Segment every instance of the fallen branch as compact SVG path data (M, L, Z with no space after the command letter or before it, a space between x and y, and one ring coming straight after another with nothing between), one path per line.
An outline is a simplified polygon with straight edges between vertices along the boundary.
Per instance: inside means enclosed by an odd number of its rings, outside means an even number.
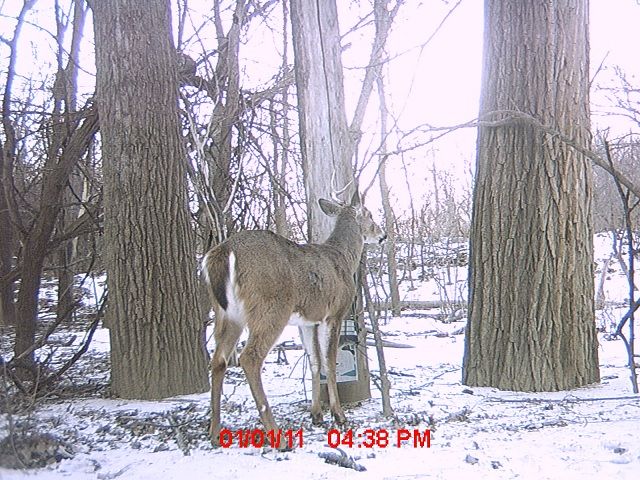
M556 404L567 403L592 402L604 401L627 400L632 400L640 402L640 395L628 395L630 396L612 397L595 397L583 398L571 396L560 399L545 399L536 397L520 399L507 399L496 397L487 397L483 399L491 402L506 403L552 403Z
M333 452L322 452L318 453L319 457L324 459L326 464L327 463L335 465L345 468L349 468L358 471L366 471L366 468L362 465L358 464L352 457L347 455L344 451L338 448L337 450L341 454L339 455Z
M180 425L179 419L174 412L169 415L168 419L170 426L174 429L176 439L176 443L182 452L184 456L190 456L190 448L188 442L185 438Z
M388 341L383 339L381 345L382 347L389 348L415 348L413 345L405 344L397 342ZM375 340L367 340L367 346L376 346Z
M458 302L432 301L401 301L399 305L401 310L426 310L449 307L458 308L464 308L468 305L466 303ZM376 311L389 310L391 309L391 302L378 302L373 304Z
M455 422L464 422L469 420L469 416L471 413L471 409L466 406L460 410L449 414L444 418L440 420L436 420L438 424L444 423Z

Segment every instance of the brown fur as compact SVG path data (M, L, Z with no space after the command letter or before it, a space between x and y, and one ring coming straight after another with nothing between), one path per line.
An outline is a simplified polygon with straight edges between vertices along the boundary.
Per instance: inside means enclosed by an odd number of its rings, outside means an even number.
M361 206L355 194L350 206L342 206L323 200L321 206L324 212L337 218L336 225L329 239L323 244L299 245L269 231L244 231L236 234L206 254L204 266L210 287L216 316L215 336L216 348L211 361L212 383L212 413L210 435L213 443L217 444L220 427L220 401L223 379L229 357L245 324L249 331L249 337L239 360L244 370L265 429L277 429L261 381L260 371L265 357L293 315L304 317L306 326L300 329L307 333L305 346L311 356L313 389L312 416L315 423L323 421L319 397L319 367L324 364L326 370L331 409L336 421L341 423L346 420L337 395L335 367L340 326L352 303L355 295L354 274L358 266L364 241L381 241L384 237L383 232L373 221L369 212ZM325 322L328 333L328 344L326 359L323 355L317 326ZM235 278L230 278L230 254L235 256ZM237 298L244 303L240 311L237 306Z

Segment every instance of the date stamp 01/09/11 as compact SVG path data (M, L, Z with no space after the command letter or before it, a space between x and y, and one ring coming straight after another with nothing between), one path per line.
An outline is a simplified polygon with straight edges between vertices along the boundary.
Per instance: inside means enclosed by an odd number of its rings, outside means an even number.
M350 429L343 431L336 429L330 429L327 433L327 445L332 448L344 447L353 448L431 448L431 433L429 429L421 430L397 429L399 430L373 429L369 428L359 431ZM291 449L303 447L304 441L303 430L272 430L250 429L236 430L222 429L219 435L219 445L223 448L230 448L234 446L241 448L261 448L265 447L274 448L286 448Z

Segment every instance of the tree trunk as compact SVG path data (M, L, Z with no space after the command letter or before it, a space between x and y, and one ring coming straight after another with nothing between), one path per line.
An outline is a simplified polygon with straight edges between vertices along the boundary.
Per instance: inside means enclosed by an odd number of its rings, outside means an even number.
M325 241L333 227L333 219L321 212L318 202L319 198L329 198L339 192L346 198L350 198L355 188L352 167L352 147L346 118L339 28L335 0L291 0L291 16L295 64L303 170L307 198L308 230L309 242L320 242ZM366 333L361 315L355 315L358 328L358 347L356 353L358 381L338 383L339 396L342 402L352 402L370 398L369 372L366 351Z
M33 239L28 239L25 243L25 253L22 266L20 286L18 291L16 305L16 335L14 347L14 356L22 358L17 364L29 368L35 363L35 356L33 351L25 354L35 342L37 322L39 293L43 264L46 253L41 245Z
M378 91L380 106L381 130L381 149L380 153L383 158L380 163L379 174L380 189L385 222L385 229L387 236L384 247L386 249L389 286L391 301L391 309L394 316L401 316L399 288L397 274L396 246L395 233L395 218L390 199L390 194L386 176L387 151L386 140L388 135L387 126L387 119L388 113L386 103L384 83L383 79L379 76L377 80Z
M1 178L3 169L4 155L0 152L0 279L11 272L13 266L14 246L14 227L8 211L9 206L5 196L4 183ZM14 282L7 282L7 284L0 286L0 326L13 324L15 320L14 289Z
M274 102L270 105L271 129L273 133L274 141L273 170L274 177L272 182L275 232L289 239L291 234L286 214L286 198L285 193L286 173L289 162L290 136L289 121L289 85L284 85L282 92L282 107L279 113L275 107ZM282 72L286 72L289 68L289 36L288 32L289 14L288 1L282 1L283 29L282 59L281 68ZM277 140L279 136L277 126L281 122L281 131L280 142ZM282 149L277 148L281 141Z
M102 0L94 3L98 103L100 115L104 165L105 256L109 293L106 322L110 330L113 393L121 397L151 399L204 391L208 388L206 354L202 343L205 315L198 301L194 239L187 207L185 168L186 161L178 117L178 87L175 51L172 44L170 7L168 0Z
M12 37L4 40L9 48L9 55L6 70L2 69L5 76L1 107L3 112L1 121L3 131L0 137L0 278L10 273L12 269L12 260L14 253L16 234L25 228L16 228L16 224L23 227L17 220L18 214L18 209L13 190L13 166L17 158L17 141L11 104L13 83L16 75L17 47L19 36L27 14L34 5L36 0L23 3L15 25ZM17 314L14 302L14 282L12 281L0 286L0 325L14 324L17 320Z
M380 379L380 388L382 397L383 415L389 417L395 414L391 405L390 392L391 384L389 379L384 352L384 342L379 327L379 321L370 293L368 282L366 277L367 273L366 263L363 256L359 269L363 287L362 291L365 298L365 303L369 316L379 365Z
M42 269L53 230L62 207L62 199L71 171L88 147L97 131L97 117L93 108L84 111L86 117L79 126L63 124L57 126L67 128L72 132L60 137L51 137L59 142L60 149L51 147L44 166L38 213L23 240L24 248L20 285L16 303L16 339L14 347L15 357L19 356L35 342L35 337L38 309L38 300ZM31 365L35 360L32 352L22 358L22 364Z
M58 281L56 316L58 320L62 320L66 316L73 314L74 292L74 271L72 265L71 242L62 245L58 250L56 257L57 257Z
M212 116L212 144L209 150L211 165L210 184L213 190L217 205L216 211L218 215L216 230L217 243L223 241L234 229L234 221L227 208L232 192L234 178L231 171L232 159L234 155L233 140L233 130L240 120L240 82L239 59L240 37L245 14L246 4L245 0L236 0L232 24L227 34L222 31L222 21L220 17L220 0L215 0L214 6L216 30L219 38L218 51L218 61L216 67L216 78L219 94Z
M63 88L58 89L54 88L54 102L58 109L64 103L65 107L64 111L67 115L77 110L77 78L80 61L80 47L83 34L87 10L86 2L78 0L74 2L74 14L72 28L72 38L69 56L66 66L62 64L64 37L67 26L63 26L62 22L57 22L58 56L59 62L55 85L59 85ZM58 262L58 293L57 316L59 320L64 316L72 314L74 299L74 290L73 243L69 242L61 245L57 252ZM79 206L74 205L74 193L83 187L79 175L69 175L69 182L70 189L66 190L63 203L72 205L64 209L60 218L58 228L63 232L67 223L78 218ZM69 116L65 119L69 121Z
M319 198L329 198L342 190L341 197L349 199L355 188L353 184L352 157L345 107L340 38L335 0L291 0L291 11L294 52L303 166L308 212L308 233L310 242L322 242L327 238L333 227L333 220L322 212L318 204Z
M289 239L291 235L286 215L286 197L285 193L286 177L286 171L288 164L289 132L288 124L287 87L285 87L283 94L283 113L276 113L274 102L270 102L270 129L274 139L273 148L271 189L274 225L276 233ZM280 118L282 121L282 135L280 135L277 127ZM282 149L278 148L281 141Z
M476 182L474 194L469 281L469 313L463 367L463 382L468 385L524 391L550 391L568 389L599 381L596 330L594 316L593 239L591 212L592 183L589 159L556 137L528 125L508 122L500 126L480 126L478 133ZM515 2L508 0L486 0L484 64L480 119L502 119L506 110L524 112L575 141L578 146L587 149L590 141L588 39L588 1L568 0L536 2Z

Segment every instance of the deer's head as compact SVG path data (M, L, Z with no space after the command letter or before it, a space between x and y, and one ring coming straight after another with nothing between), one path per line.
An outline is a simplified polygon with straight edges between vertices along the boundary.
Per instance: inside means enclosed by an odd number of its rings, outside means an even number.
M356 223L360 230L364 244L378 244L383 242L386 238L386 234L379 225L374 222L371 212L362 204L358 190L356 190L352 197L350 204L346 205L337 202L324 199L319 199L319 204L323 212L328 216L337 217L343 214L347 214L355 218Z

